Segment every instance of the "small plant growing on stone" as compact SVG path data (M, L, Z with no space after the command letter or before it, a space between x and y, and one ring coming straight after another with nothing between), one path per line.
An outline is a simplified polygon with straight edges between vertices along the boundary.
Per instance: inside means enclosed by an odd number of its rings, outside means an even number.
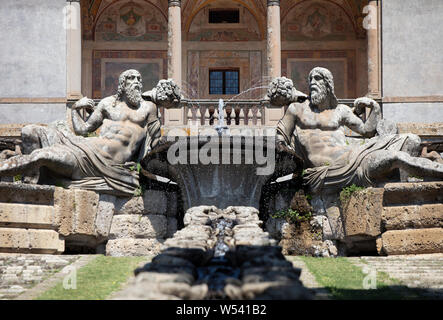
M285 219L289 222L294 223L292 224L297 224L304 221L308 221L312 218L312 213L310 212L306 214L301 214L296 210L294 210L289 208L284 210L280 210L271 215L272 218L277 219Z
M353 184L352 185L344 188L342 190L340 193L340 199L342 206L345 206L351 197L353 193L357 191L363 190L366 188Z
M13 180L15 182L21 182L22 180L22 176L19 174L15 176L14 175Z

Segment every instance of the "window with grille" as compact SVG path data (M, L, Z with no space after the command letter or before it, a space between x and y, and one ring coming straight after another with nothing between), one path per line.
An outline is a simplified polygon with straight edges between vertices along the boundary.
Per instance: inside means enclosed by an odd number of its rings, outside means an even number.
M239 94L239 71L234 69L230 69L228 70L210 70L209 79L210 77L209 94L225 94L229 95L234 94Z

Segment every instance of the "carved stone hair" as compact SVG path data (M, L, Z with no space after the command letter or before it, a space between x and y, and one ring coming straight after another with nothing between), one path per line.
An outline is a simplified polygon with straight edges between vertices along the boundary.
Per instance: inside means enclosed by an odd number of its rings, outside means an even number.
M326 86L328 90L327 94L330 100L329 105L330 107L334 107L334 108L338 105L338 101L335 95L334 86L334 82L332 73L327 69L322 67L316 67L310 71L308 78L308 84L310 83L312 75L315 73L317 73L321 75L325 81Z
M158 82L156 88L155 103L160 105L174 103L172 104L177 104L179 103L181 99L181 95L179 87L175 84L175 82L171 79L165 80L163 79Z
M119 82L116 97L117 100L120 101L122 100L123 95L125 91L125 86L127 78L132 74L135 73L141 74L136 70L132 69L130 69L121 73L119 77Z
M269 98L272 105L279 106L284 106L288 105L292 103L294 98L293 93L294 86L292 80L285 77L280 77L273 79L269 86L267 93L267 97Z

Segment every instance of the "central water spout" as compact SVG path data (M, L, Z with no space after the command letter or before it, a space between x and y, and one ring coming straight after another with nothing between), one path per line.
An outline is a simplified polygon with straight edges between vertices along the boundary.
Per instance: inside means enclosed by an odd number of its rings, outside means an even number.
M219 135L221 135L228 132L228 127L224 125L224 104L223 99L219 99L218 108L218 123L216 127L215 128Z

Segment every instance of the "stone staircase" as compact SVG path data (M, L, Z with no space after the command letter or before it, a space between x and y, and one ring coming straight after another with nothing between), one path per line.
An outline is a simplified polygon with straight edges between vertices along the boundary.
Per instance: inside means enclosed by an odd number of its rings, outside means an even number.
M55 187L45 186L36 186L8 183L0 183L0 252L15 253L44 253L48 254L61 253L65 250L65 241L57 231L56 210L54 203L54 199Z
M385 255L443 253L443 180L434 182L388 183L382 188L370 188L354 193L343 211L345 235L348 243L361 241L376 240L377 253Z

